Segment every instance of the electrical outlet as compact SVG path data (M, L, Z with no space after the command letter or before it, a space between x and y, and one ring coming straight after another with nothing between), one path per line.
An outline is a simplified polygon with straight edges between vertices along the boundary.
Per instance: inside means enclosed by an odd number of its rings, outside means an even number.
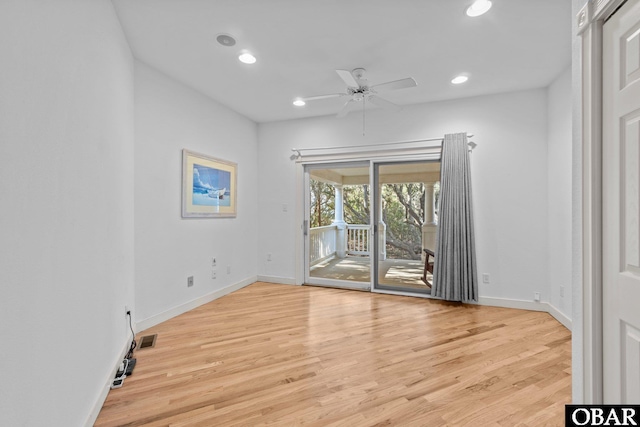
M192 287L194 284L194 278L193 276L189 276L187 279L187 285L188 287Z
M125 315L127 315L131 313L131 312L128 306L126 304L125 307Z
M218 278L217 277L217 274L215 270L212 270L212 274L211 278L214 279Z
M490 278L488 273L483 273L482 276L483 283L488 284L490 283Z
M538 302L540 301L540 292L535 292L534 295L534 300Z
M227 266L226 270L228 275L229 274L231 273L231 266Z
M282 206L282 210L283 212L287 212L288 210L288 206L287 204L283 204Z
M272 255L271 253L267 253L267 261L271 261L272 259Z
M217 265L217 261L216 257L213 257L212 260L212 267L216 267Z

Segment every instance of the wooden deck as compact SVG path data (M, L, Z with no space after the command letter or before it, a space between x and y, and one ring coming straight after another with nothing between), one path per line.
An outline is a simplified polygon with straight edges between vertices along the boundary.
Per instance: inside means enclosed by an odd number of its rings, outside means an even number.
M380 262L378 273L379 283L388 286L417 289L424 290L428 288L421 279L424 267L424 262L419 260L388 259ZM343 259L335 258L319 263L310 270L310 277L344 280L359 282L370 282L370 257L349 256Z
M571 401L571 332L546 313L443 302L435 300L323 288L256 283L147 330L143 335L157 333L156 346L135 352L137 363L134 375L126 379L123 388L110 391L95 426L383 426L563 426L565 405Z

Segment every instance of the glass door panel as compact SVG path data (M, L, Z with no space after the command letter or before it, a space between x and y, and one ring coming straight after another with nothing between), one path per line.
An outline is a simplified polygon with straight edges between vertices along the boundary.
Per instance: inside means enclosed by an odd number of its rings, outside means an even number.
M436 159L431 161L380 163L374 165L374 185L376 189L374 200L376 206L374 218L376 227L375 274L374 289L388 290L424 294L430 294L432 278L431 272L425 272L426 249L434 251L437 226L437 205L439 190L440 163ZM429 261L433 262L432 256Z
M306 165L305 171L305 284L359 289L371 289L370 199L369 178L369 162L311 165Z

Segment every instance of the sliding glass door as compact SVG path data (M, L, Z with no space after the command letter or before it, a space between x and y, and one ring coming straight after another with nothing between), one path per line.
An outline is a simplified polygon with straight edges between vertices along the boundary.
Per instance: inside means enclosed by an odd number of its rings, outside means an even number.
M428 267L433 261L437 226L440 168L439 160L414 161L330 163L305 165L304 173L305 203L304 244L305 250L304 283L314 285L428 295L431 289L432 275Z
M374 164L374 226L374 272L373 289L407 293L430 294L432 275L424 266L433 261L432 255L427 261L427 254L435 249L435 240L437 225L437 206L439 191L440 164L438 160L416 162L390 162Z
M371 289L371 282L370 171L369 161L354 163L334 163L305 166L305 225L305 284L365 290Z

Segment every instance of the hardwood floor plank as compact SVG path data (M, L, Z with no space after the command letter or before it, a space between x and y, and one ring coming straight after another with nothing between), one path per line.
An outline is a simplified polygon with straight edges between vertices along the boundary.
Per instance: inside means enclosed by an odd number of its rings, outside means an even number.
M137 363L134 375L126 379L123 388L110 391L95 426L328 426L563 425L564 405L571 401L571 333L547 313L498 308L335 289L268 284L259 282L156 326L139 335L158 334L155 347L135 352Z

